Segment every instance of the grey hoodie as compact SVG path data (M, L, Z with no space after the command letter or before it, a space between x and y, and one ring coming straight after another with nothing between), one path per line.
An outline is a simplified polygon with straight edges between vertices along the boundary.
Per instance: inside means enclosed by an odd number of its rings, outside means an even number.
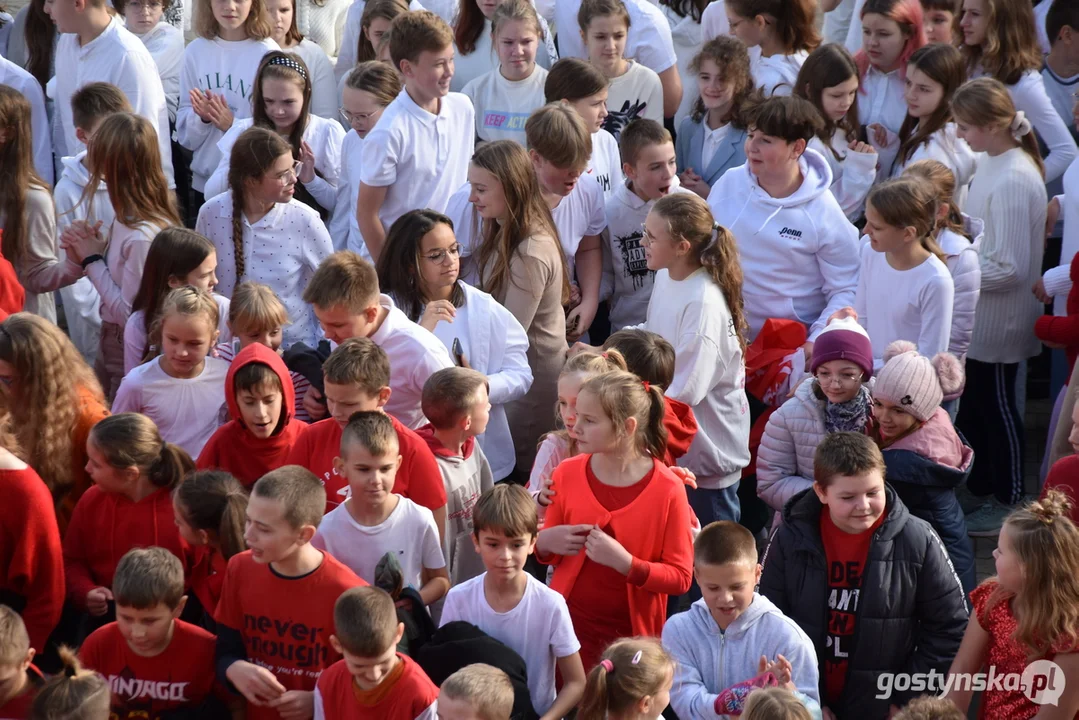
M715 720L714 704L718 695L724 690L758 675L759 658L763 655L773 660L781 653L793 665L792 678L804 700L812 700L806 706L819 717L818 665L816 652L809 638L794 621L787 617L766 597L755 592L750 606L724 631L720 630L703 599L696 601L688 611L671 616L663 629L662 643L675 660L677 666L669 701L681 720Z

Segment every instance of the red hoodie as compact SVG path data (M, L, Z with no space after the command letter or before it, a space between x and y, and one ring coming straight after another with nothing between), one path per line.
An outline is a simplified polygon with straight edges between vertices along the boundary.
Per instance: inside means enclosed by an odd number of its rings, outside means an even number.
M665 412L664 425L668 433L668 441L664 463L671 468L676 465L678 459L686 454L698 430L697 422L690 406L680 401L667 397L665 401Z
M170 488L160 488L138 502L133 502L124 495L106 492L96 485L86 491L76 505L63 542L63 555L68 597L79 610L86 610L86 593L97 587L111 587L116 566L123 555L134 547L162 546L182 560L186 573L189 565L174 518Z
M0 592L0 602L19 611L26 626L32 646L40 652L44 651L48 637L60 619L64 596L64 568L59 531L51 494L37 473L30 467L20 470L0 470Z
M295 392L288 368L277 353L264 345L253 343L238 353L231 364L226 377L226 397L231 421L216 430L204 447L197 461L198 469L220 469L230 472L246 487L251 487L262 475L287 464L288 455L306 425L295 418ZM283 394L283 427L268 438L259 439L249 432L243 423L235 392L235 375L242 367L256 363L261 363L270 367L280 380Z

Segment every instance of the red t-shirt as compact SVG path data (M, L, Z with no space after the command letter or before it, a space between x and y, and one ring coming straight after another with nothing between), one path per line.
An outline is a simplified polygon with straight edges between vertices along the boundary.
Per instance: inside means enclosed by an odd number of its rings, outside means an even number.
M346 589L367 584L328 553L323 553L323 561L317 569L302 577L288 578L277 574L268 565L256 563L248 550L230 558L215 618L220 625L239 631L245 644L248 660L270 670L287 690L313 691L321 673L341 658L328 639L334 631L333 611L336 600ZM280 720L277 710L247 704L247 720Z
M399 663L376 689L369 691L363 691L356 687L344 661L337 662L322 675L318 682L318 690L325 717L335 720L414 720L436 701L439 691L420 666L407 656L398 654Z
M45 679L37 668L32 663L26 671L27 683L23 691L0 706L0 720L23 720L28 717L36 692L44 684Z
M867 530L858 534L850 534L838 528L831 519L828 508L824 507L821 513L820 530L826 558L829 590L828 601L828 632L821 665L821 671L825 679L825 704L835 704L841 696L845 685L851 644L858 618L859 598L863 571L874 534L886 516L886 512Z
M388 415L398 435L402 463L397 472L393 492L433 511L443 508L448 503L440 470L432 452L422 438L391 415ZM299 465L308 469L318 477L326 489L327 499L326 513L331 511L347 498L348 490L347 480L334 469L334 458L340 456L342 429L332 417L306 427L290 453L287 464Z
M143 657L132 651L121 635L117 623L110 623L93 632L84 642L79 653L84 664L104 676L108 682L112 693L111 717L115 720L155 720L170 711L198 706L213 692L215 681L215 636L201 628L176 619L172 639L165 651L153 657Z
M629 596L625 585L635 579L633 569L628 577L613 569L586 558L567 601L575 632L581 645L580 655L587 673L598 663L603 651L614 639L634 636L630 616ZM612 512L630 505L645 490L655 473L654 467L638 482L626 487L617 487L604 484L594 475L590 463L586 463L586 475L590 491L605 509ZM615 533L609 524L604 530L613 537Z

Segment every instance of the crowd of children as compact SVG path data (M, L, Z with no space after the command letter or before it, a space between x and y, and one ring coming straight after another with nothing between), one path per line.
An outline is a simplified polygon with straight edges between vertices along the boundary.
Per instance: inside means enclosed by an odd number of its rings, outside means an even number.
M144 0L32 0L15 15L0 16L0 720L376 720L807 720L925 718L1079 719L1079 231L1079 4L1073 0ZM1040 500L1027 497L1024 378L1043 345L1066 351L1071 379L1059 393ZM996 538L994 577L978 577L973 538ZM979 688L968 679L981 672L1023 679Z

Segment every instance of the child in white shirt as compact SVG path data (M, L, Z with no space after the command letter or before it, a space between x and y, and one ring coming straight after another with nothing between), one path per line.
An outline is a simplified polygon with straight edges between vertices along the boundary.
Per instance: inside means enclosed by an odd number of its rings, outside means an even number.
M170 0L114 0L114 5L119 13L124 17L126 28L142 41L151 54L159 72L168 107L170 123L175 123L179 97L180 76L185 42L182 30L161 19L165 11L171 4Z
M385 110L381 120L364 142L360 184L357 202L358 226L372 258L378 259L388 229L398 217L409 210L424 207L443 212L451 195L467 180L468 164L473 152L475 112L467 96L448 92L453 70L452 30L444 21L433 13L423 11L402 15L394 23L390 41L390 52L395 66L405 78L405 90Z
M426 605L431 605L445 596L450 584L437 527L430 510L392 492L397 471L401 462L398 437L389 417L381 411L365 411L354 414L342 432L340 455L334 461L336 471L347 479L350 497L324 517L312 541L314 547L328 552L371 585L376 583L376 566L385 554L396 556L403 571L404 582L416 589Z
M806 0L725 0L725 8L731 33L740 39L749 49L751 61L751 71L758 86L766 96L791 94L800 69L807 57L821 42L815 25L816 3Z
M852 34L856 22L860 40L853 49L848 42L848 49L853 52L862 72L859 100L861 122L865 125L879 124L892 133L898 133L905 117L907 108L904 98L907 62L915 50L925 45L925 38L921 7L918 0L892 0L878 6L870 6L871 12L866 12L862 1L856 8L856 16L852 24ZM881 137L873 139L878 147L886 145Z
M554 64L548 73L544 88L546 103L566 102L577 111L592 134L592 152L585 173L594 178L600 186L606 201L624 182L618 143L612 134L603 128L603 122L608 115L607 104L609 93L609 81L598 68L587 62L577 58L563 58Z
M267 16L271 25L271 37L283 51L297 55L301 58L310 75L310 113L328 120L336 120L338 108L337 97L337 84L333 64L322 46L301 34L297 24L296 9L297 0L266 0Z
M216 144L232 126L234 119L250 117L252 112L251 97L254 87L255 74L265 53L279 48L272 39L261 0L254 0L248 5L241 5L234 15L229 16L211 0L198 0L195 27L198 36L184 51L176 132L178 143L194 153L191 165L193 190L202 195L207 181L219 165L222 156ZM195 198L198 205L205 198Z
M871 241L862 248L861 266L854 306L859 323L866 328L875 351L874 370L882 368L884 349L897 339L912 342L929 357L947 351L950 343L954 284L939 247L934 239L936 202L931 188L928 184L908 179L897 179L875 186L868 196L866 208L866 230Z
M455 72L451 82L451 91L462 92L466 85L498 65L497 47L493 37L493 15L499 4L465 0L460 4L460 12L454 23ZM554 41L554 34L542 14L537 12L538 41L535 48L535 63L548 71L559 58ZM416 0L412 1L409 9L415 9ZM537 3L528 2L538 11Z
M229 364L217 358L207 356L217 339L219 318L217 305L207 292L186 285L173 291L166 298L162 311L162 354L151 361L134 369L123 379L112 406L113 413L140 412L151 418L159 428L163 439L181 447L191 455L197 456L219 425L226 405L224 386Z
M229 297L238 283L247 280L255 280L274 288L287 309L292 324L285 327L283 345L286 349L298 341L314 347L319 337L317 319L302 297L304 288L322 260L333 254L332 242L324 224L313 209L293 198L300 163L293 163L292 147L277 132L253 126L240 135L232 149L231 160L235 184L226 192L206 202L200 210L196 230L214 243L218 257L219 291ZM232 221L237 214L243 214L238 228Z
M602 125L617 139L625 125L638 118L652 119L662 124L664 113L664 101L663 86L657 73L648 67L625 57L627 37L631 21L626 5L620 0L583 0L578 18L581 33L585 40L589 61L610 80L608 95L608 114Z
M508 139L524 145L524 123L532 111L542 106L545 102L544 89L548 71L536 65L536 54L542 31L536 11L528 0L504 0L492 15L492 33L499 60L498 67L470 81L461 91L472 101L475 112L476 134L479 141Z

